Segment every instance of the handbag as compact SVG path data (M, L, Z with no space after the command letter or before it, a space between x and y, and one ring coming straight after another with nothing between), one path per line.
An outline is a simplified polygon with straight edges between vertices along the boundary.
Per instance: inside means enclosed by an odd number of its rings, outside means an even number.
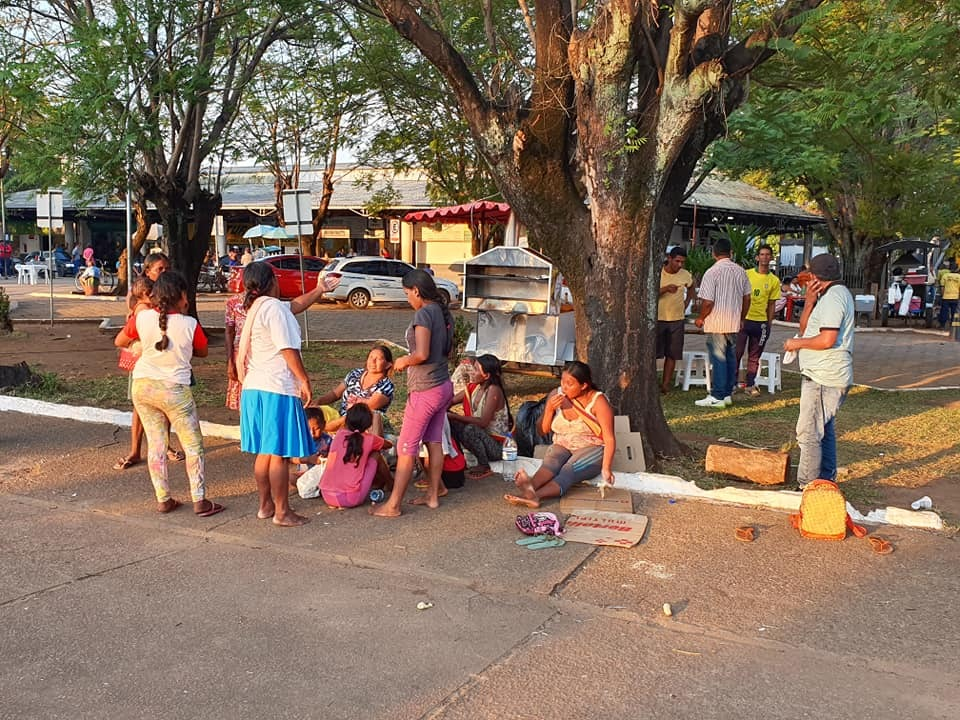
M141 355L139 341L134 341L129 347L120 349L118 360L118 368L127 372L132 371Z

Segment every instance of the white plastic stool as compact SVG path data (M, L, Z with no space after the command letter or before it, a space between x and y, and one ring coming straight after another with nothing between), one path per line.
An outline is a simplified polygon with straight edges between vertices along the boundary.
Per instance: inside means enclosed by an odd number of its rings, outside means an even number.
M709 393L710 387L710 365L707 352L699 351L684 351L682 361L676 368L675 386L682 385L682 390L687 391L692 385L699 386L705 386Z
M756 386L766 386L770 394L774 394L776 390L782 389L780 354L772 352L763 352L760 358L757 375L755 381Z

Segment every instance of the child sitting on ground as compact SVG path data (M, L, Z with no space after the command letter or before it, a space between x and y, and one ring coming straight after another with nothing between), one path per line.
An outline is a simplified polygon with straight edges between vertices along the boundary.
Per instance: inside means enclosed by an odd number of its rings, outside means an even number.
M311 435L315 445L315 452L309 456L290 458L291 470L290 483L291 487L299 487L298 480L302 477L306 477L323 474L323 465L327 457L333 438L325 432L326 420L322 409L318 407L306 407L304 412ZM319 484L319 477L314 477L311 487L316 488Z
M365 502L372 488L391 490L392 479L385 461L378 451L391 447L391 443L378 436L368 432L373 423L373 413L367 405L358 402L348 410L345 417L345 427L339 430L334 438L320 484L321 495L329 506L339 508L355 507Z

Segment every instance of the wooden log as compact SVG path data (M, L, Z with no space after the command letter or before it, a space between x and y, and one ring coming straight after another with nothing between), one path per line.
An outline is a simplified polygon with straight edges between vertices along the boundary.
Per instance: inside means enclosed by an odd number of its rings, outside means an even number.
M714 472L732 475L762 485L772 485L786 483L789 466L789 453L777 452L721 445L711 445L707 447L705 468L707 472Z

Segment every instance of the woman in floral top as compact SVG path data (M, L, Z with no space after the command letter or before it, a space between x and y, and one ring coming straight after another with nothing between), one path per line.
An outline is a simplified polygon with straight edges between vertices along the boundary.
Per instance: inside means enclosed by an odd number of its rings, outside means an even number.
M325 405L340 400L340 418L326 424L327 433L333 433L343 426L347 410L356 403L366 404L374 413L374 420L370 432L381 437L383 433L383 414L389 406L394 394L394 385L388 374L393 364L393 357L390 349L382 345L376 345L368 354L364 368L357 368L350 371L344 379L336 388L317 399L318 404Z

